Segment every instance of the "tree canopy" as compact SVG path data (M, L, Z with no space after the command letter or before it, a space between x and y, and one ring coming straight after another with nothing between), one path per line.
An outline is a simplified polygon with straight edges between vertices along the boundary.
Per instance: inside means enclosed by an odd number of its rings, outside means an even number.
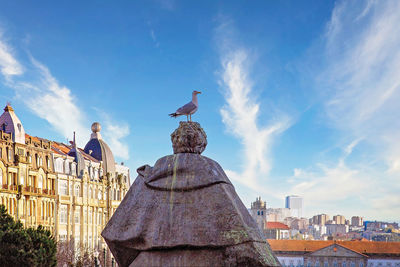
M50 231L46 230L40 225L36 228L24 228L20 221L15 221L12 216L9 215L4 205L0 205L0 266L37 266L39 267L56 266L57 262L56 257L56 248L57 250L56 242Z

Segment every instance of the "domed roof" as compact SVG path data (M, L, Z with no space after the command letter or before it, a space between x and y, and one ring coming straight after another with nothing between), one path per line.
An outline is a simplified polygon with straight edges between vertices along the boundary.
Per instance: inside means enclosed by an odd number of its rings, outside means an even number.
M91 127L92 131L91 138L84 148L84 152L90 155L98 160L103 162L104 166L105 173L115 173L115 162L113 154L111 150L107 144L103 141L100 133L101 127L100 123L94 122Z

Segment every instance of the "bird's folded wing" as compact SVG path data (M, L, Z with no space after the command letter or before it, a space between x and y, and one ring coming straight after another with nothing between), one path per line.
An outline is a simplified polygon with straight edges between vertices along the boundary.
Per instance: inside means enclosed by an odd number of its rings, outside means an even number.
M192 102L190 102L185 105L179 108L176 112L176 113L184 115L190 114L189 113L197 108L197 106Z

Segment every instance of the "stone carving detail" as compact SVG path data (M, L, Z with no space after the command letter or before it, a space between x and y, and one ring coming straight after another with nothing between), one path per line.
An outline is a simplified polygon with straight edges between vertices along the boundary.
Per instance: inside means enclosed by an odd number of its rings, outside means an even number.
M235 191L234 187L219 164L213 160L200 155L207 145L205 132L198 123L188 122L181 122L179 127L172 135L175 154L160 158L153 167L145 165L137 169L138 176L105 228L101 233L118 263L120 267L149 266L281 266L272 252L264 236ZM182 150L191 153L178 153Z
M207 136L205 132L202 128L199 123L195 122L187 122L181 121L179 126L171 135L171 139L173 147L174 154L181 153L192 153L201 154L205 149L207 145Z

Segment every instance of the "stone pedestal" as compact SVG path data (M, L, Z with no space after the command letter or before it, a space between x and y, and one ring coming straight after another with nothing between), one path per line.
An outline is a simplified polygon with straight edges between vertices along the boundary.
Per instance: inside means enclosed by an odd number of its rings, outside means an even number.
M174 155L165 156L157 161L153 167L146 165L137 169L138 176L125 197L103 231L102 234L119 265L123 267L128 266L280 266L263 235L237 195L233 186L218 163L206 157L200 155L207 145L206 134L199 124L194 122L181 122L179 128L171 135L174 151Z

